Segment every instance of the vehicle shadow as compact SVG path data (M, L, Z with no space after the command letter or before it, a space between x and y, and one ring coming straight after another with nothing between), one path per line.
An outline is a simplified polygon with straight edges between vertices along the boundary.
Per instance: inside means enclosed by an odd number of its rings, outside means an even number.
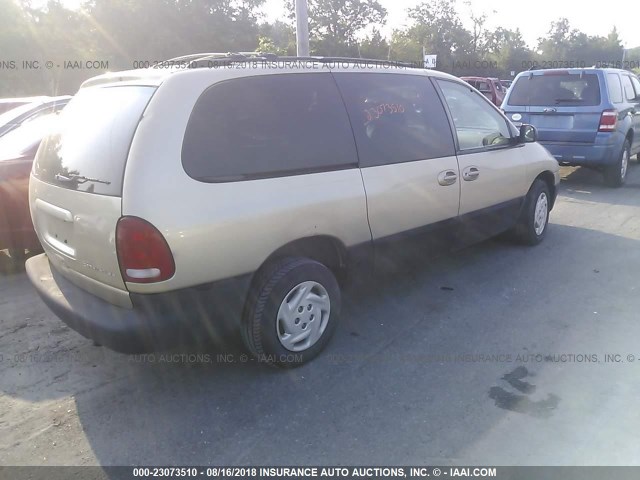
M561 184L559 194L566 197L581 201L616 204L620 205L639 206L636 198L637 194L640 189L640 166L636 161L632 161L629 166L629 170L625 184L619 188L612 188L605 185L602 174L595 170L582 167L561 167ZM621 196L618 191L626 191L631 189L630 196Z
M516 365L496 362L485 364L429 360L424 354L451 355L478 352L522 351L542 344L550 351L581 324L569 308L593 300L593 288L618 302L607 268L623 279L635 278L626 252L638 252L638 241L580 228L552 225L545 243L533 249L492 240L457 253L436 259L418 258L378 273L360 288L345 294L341 325L328 349L312 363L294 370L278 370L248 359L242 350L233 348L210 351L178 351L150 356L125 356L93 345L65 327L41 305L30 307L30 329L15 325L0 338L0 350L7 357L35 352L34 358L1 363L0 392L31 403L73 397L74 409L52 413L49 420L63 433L77 423L99 465L317 464L449 464L459 458L505 418L525 408L497 409L489 392L493 385ZM612 253L606 260L589 255L605 243ZM12 290L27 289L26 280L16 278ZM461 442L463 422L471 422ZM562 410L563 401L559 396L553 407ZM58 352L47 361L43 354ZM49 452L50 461L56 462L55 452ZM11 423L10 417L0 418L0 422ZM638 301L628 307L637 311ZM47 344L35 345L45 337Z

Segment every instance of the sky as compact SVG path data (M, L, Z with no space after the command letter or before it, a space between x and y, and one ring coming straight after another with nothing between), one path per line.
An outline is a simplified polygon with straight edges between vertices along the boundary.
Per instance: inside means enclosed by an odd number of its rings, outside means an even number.
M610 3L616 8L607 8L587 0L471 0L471 7L477 16L485 12L488 16L487 27L491 29L500 26L511 29L520 28L525 41L532 47L537 46L537 39L546 35L552 22L564 17L568 18L571 26L591 35L607 35L615 24L625 48L632 48L640 46L640 0L625 0ZM378 0L388 11L387 25L382 31L388 36L394 28L401 28L408 23L406 10L418 4L421 0ZM270 21L284 18L286 0L266 0L264 10L265 18ZM457 0L459 13L466 27L470 29L469 8L461 0ZM76 7L83 0L62 0L68 7Z
M476 15L486 13L488 17L487 25L490 29L500 26L511 29L520 28L525 41L532 47L537 46L537 39L546 35L552 22L564 17L568 18L572 27L580 30L589 35L607 35L615 24L625 48L640 46L640 0L626 0L611 3L616 8L603 8L603 4L597 4L591 0L471 0L471 7ZM387 35L395 28L400 28L408 23L406 10L420 3L420 0L378 0L388 11L387 26L383 31ZM268 20L282 19L285 8L285 0L266 0L265 13ZM462 1L458 0L458 13L468 29L471 25L468 17L469 9Z

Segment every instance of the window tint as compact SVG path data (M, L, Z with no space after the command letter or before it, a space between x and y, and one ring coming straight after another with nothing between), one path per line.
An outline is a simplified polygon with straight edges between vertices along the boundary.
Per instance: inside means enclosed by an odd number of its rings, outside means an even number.
M640 97L640 81L635 77L631 77L631 80L633 84L635 91L636 97Z
M202 181L229 181L280 175L288 175L357 165L357 154L347 115L331 73L283 74L250 77L230 80L214 85L203 93L194 108L186 130L182 152L183 165L188 175Z
M627 75L622 75L622 82L623 88L625 95L626 100L630 101L635 99L635 92L633 88L633 86L631 82L631 78Z
M115 196L121 195L124 171L130 145L143 112L155 91L155 87L133 86L119 86L115 87L93 87L82 89L62 111L52 133L45 137L37 154L34 169L34 175L44 181L65 188L91 193Z
M609 73L607 76L607 82L609 89L609 93L612 103L621 103L623 100L622 93L622 89L620 81L619 75L615 73Z
M424 76L395 74L370 74L336 73L335 77L346 102L357 143L361 167L372 166L450 156L455 154L452 135L444 109L430 80Z
M511 135L506 121L502 115L497 111L479 94L467 87L456 82L438 80L454 122L460 150L465 150L484 147L505 145L510 144Z
M598 78L595 73L569 73L550 71L544 74L533 74L520 77L512 88L508 101L508 105L515 106L594 106L600 104L600 87Z

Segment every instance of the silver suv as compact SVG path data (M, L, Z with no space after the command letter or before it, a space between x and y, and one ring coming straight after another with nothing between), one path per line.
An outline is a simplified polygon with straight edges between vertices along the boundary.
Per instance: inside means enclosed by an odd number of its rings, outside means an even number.
M126 353L166 348L184 340L224 338L228 331L239 328L251 353L279 366L295 366L310 360L325 347L337 325L345 273L354 267L367 268L406 250L399 241L412 241L430 254L433 238L452 249L508 230L524 243L534 245L543 240L559 182L558 163L536 140L535 128L525 125L518 130L479 92L451 75L385 63L320 58L226 57L211 54L188 58L190 68L154 69L107 74L87 81L62 114L59 130L44 140L36 158L30 182L30 206L35 228L46 253L28 260L27 273L44 301L69 326L98 343Z

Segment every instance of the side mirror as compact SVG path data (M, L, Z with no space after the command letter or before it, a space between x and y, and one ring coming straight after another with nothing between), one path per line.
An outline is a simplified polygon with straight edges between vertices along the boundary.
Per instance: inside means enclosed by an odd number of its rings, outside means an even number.
M532 143L537 141L538 137L536 128L532 125L526 124L520 125L520 131L518 139L520 143Z

